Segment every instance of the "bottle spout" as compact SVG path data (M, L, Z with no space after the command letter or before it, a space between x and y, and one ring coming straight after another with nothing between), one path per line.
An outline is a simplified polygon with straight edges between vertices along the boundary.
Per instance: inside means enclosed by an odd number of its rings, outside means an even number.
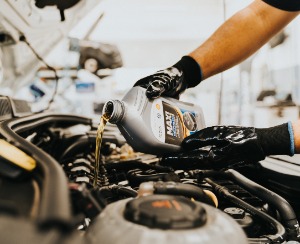
M124 103L122 101L116 100L109 100L104 104L103 111L102 113L104 117L106 117L109 122L113 124L117 124L120 120L121 121L124 115L125 109Z

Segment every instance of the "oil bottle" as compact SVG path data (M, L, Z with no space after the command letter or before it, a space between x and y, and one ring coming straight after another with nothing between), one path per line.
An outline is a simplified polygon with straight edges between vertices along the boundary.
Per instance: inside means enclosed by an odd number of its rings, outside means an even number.
M173 152L180 151L180 144L185 137L205 127L204 117L202 110L199 106L189 103L184 102L168 97L160 97L156 99L150 100L146 97L145 88L139 87L132 87L122 100L111 100L105 103L103 110L103 114L108 118L109 123L116 124L127 141L136 151L158 155L162 155Z

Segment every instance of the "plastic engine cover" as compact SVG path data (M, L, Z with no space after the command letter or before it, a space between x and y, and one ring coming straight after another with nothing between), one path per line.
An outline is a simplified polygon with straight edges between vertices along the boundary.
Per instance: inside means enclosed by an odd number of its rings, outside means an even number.
M100 239L102 244L130 244L134 243L139 244L167 243L186 244L209 244L213 243L232 244L244 244L248 243L245 235L241 227L230 217L221 211L205 204L197 202L194 202L182 197L154 195L134 199L127 199L110 204L106 208L94 222L88 231L87 236L91 243L97 243ZM123 217L128 214L128 207L132 211L132 207L137 208L142 207L140 212L136 209L133 210L136 213L143 214L144 206L149 207L149 200L158 205L157 201L173 201L176 199L177 204L182 204L183 209L188 209L188 211L197 211L201 214L205 214L205 218L202 219L201 224L191 225L191 228L173 228L169 226L165 228L160 225L156 226L152 224L151 225L140 223L139 217L133 221L131 217ZM158 216L160 210L152 215ZM164 217L165 221L168 222L168 218ZM159 204L165 206L170 204ZM170 216L170 220L175 217ZM187 200L191 202L191 204L186 201ZM146 214L151 216L151 213Z

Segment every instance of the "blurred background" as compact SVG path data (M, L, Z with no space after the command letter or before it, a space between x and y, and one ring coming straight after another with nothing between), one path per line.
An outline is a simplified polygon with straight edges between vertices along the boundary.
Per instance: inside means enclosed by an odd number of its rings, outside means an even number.
M94 0L79 1L73 6L62 11L58 11L59 6L52 5L38 6L36 1L5 0L0 3L0 58L2 62L0 66L0 74L3 78L0 84L0 95L9 96L27 101L34 112L43 111L50 103L49 110L53 112L74 113L99 119L104 102L112 98L121 99L137 80L156 71L170 66L197 47L217 29L222 23L236 12L252 2L248 0L107 0L98 1ZM181 100L199 104L203 108L206 125L227 124L262 127L266 127L298 119L300 99L300 25L299 18L294 21L250 58L238 66L204 81L197 87L187 91L181 96ZM39 61L31 48L43 58L50 67ZM20 40L20 36L26 36L26 42ZM52 69L57 69L57 79Z

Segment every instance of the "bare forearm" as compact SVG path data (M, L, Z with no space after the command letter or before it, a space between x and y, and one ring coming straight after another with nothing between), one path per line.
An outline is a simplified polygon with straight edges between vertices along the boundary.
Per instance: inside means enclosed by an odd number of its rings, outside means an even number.
M241 62L255 52L273 36L299 14L299 12L288 12L276 9L259 0L256 0L246 8L236 14L227 21L204 43L189 55L199 63L201 67L204 79L223 71Z
M294 138L295 152L296 153L300 153L300 120L296 121L292 123Z

